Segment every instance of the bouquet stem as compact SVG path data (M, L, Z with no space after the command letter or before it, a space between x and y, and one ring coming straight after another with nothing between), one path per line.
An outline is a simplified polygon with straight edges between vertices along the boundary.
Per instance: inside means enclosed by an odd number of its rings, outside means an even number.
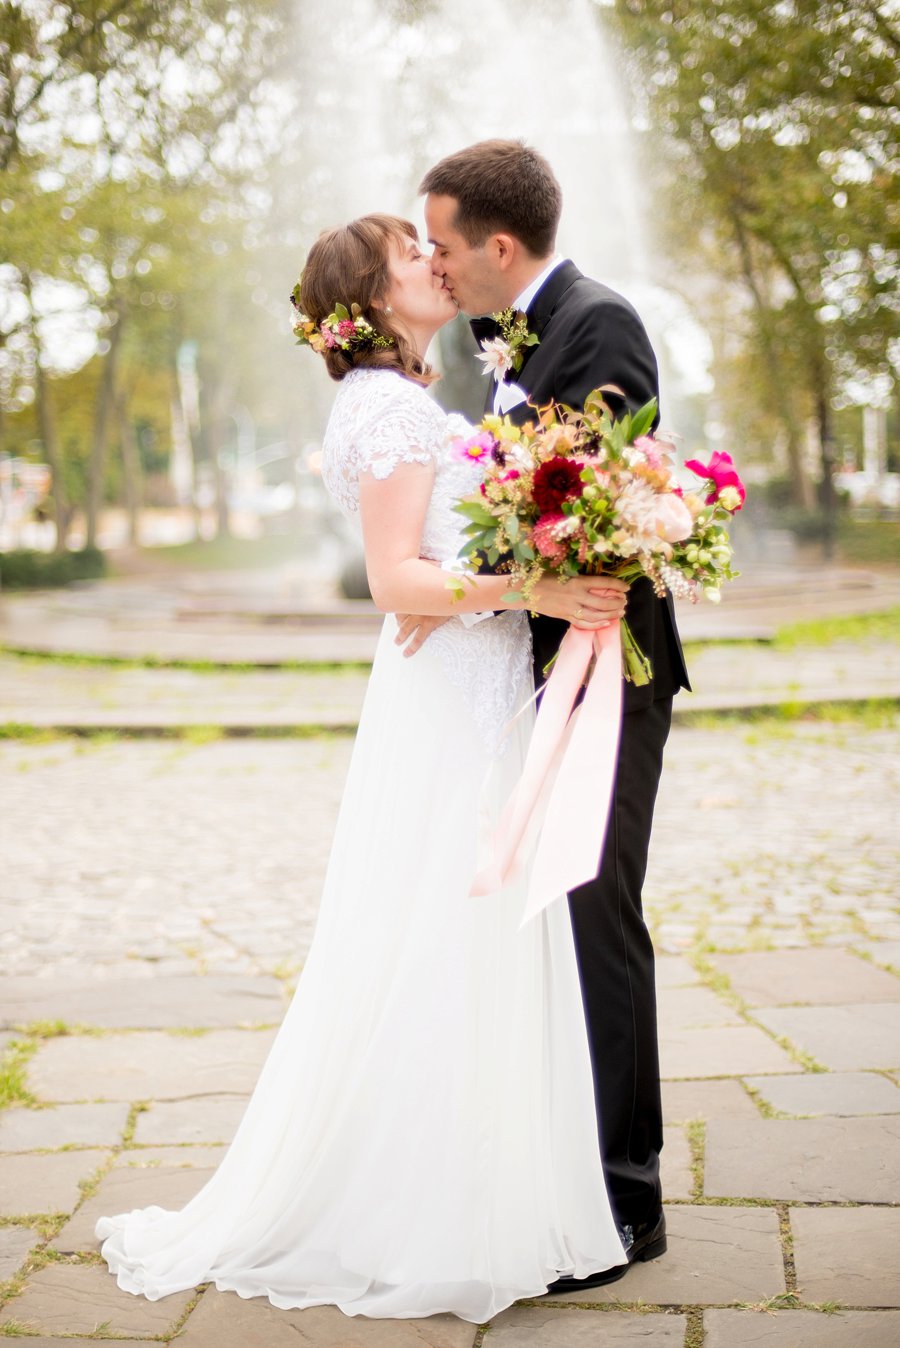
M652 665L647 656L643 653L635 640L627 622L623 618L620 629L623 663L623 675L626 680L638 686L643 686L650 682L652 675Z

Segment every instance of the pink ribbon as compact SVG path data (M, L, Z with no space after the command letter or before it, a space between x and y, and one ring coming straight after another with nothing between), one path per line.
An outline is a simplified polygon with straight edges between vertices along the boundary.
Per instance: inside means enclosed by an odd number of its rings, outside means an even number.
M545 688L522 773L502 813L493 838L491 860L476 875L469 894L480 897L497 891L521 874L529 848L539 829L523 919L523 925L557 898L597 876L604 842L615 774L621 720L622 680L620 627L617 621L594 633L569 626ZM597 657L580 707L573 709L593 656Z

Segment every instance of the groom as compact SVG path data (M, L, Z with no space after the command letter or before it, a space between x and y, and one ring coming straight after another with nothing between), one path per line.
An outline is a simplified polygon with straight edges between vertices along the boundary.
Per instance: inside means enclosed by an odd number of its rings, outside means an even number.
M607 835L598 876L569 895L591 1049L602 1154L611 1203L623 1234L629 1262L585 1279L560 1278L550 1291L594 1286L620 1278L633 1261L655 1258L667 1249L658 1163L662 1137L653 951L640 906L654 805L675 692L689 685L670 596L658 600L648 579L640 578L629 587L626 615L635 639L652 664L653 678L645 687L625 683L621 740ZM614 383L624 396L605 395L615 415L636 410L659 392L656 360L640 318L623 296L584 276L572 262L554 255L562 192L548 162L520 141L489 140L450 155L430 170L421 184L434 269L460 308L471 316L491 314L510 307L523 311L539 343L524 348L523 366L505 382L492 380L485 408L522 423L534 416L532 405L560 402L580 410L590 390ZM536 682L558 647L567 626L561 619L539 616L532 619ZM416 648L432 628L428 619L408 618L401 633ZM493 319L474 316L471 326L479 342L499 335Z

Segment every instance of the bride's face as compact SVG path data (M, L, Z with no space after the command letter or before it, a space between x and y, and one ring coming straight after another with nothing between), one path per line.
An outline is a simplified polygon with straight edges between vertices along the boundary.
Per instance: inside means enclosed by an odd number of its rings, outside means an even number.
M418 240L405 237L392 243L389 264L391 283L384 302L415 338L426 333L429 341L431 335L457 314L457 308L440 278L433 272L430 258L421 251Z

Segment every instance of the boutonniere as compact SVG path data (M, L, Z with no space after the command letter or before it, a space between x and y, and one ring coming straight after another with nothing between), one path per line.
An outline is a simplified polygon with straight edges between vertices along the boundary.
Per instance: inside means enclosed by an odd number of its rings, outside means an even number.
M476 357L484 363L484 374L492 371L496 382L501 382L510 371L517 373L523 364L525 348L539 344L538 336L528 330L527 313L509 308L491 315L499 327L500 337L481 340L482 353Z

